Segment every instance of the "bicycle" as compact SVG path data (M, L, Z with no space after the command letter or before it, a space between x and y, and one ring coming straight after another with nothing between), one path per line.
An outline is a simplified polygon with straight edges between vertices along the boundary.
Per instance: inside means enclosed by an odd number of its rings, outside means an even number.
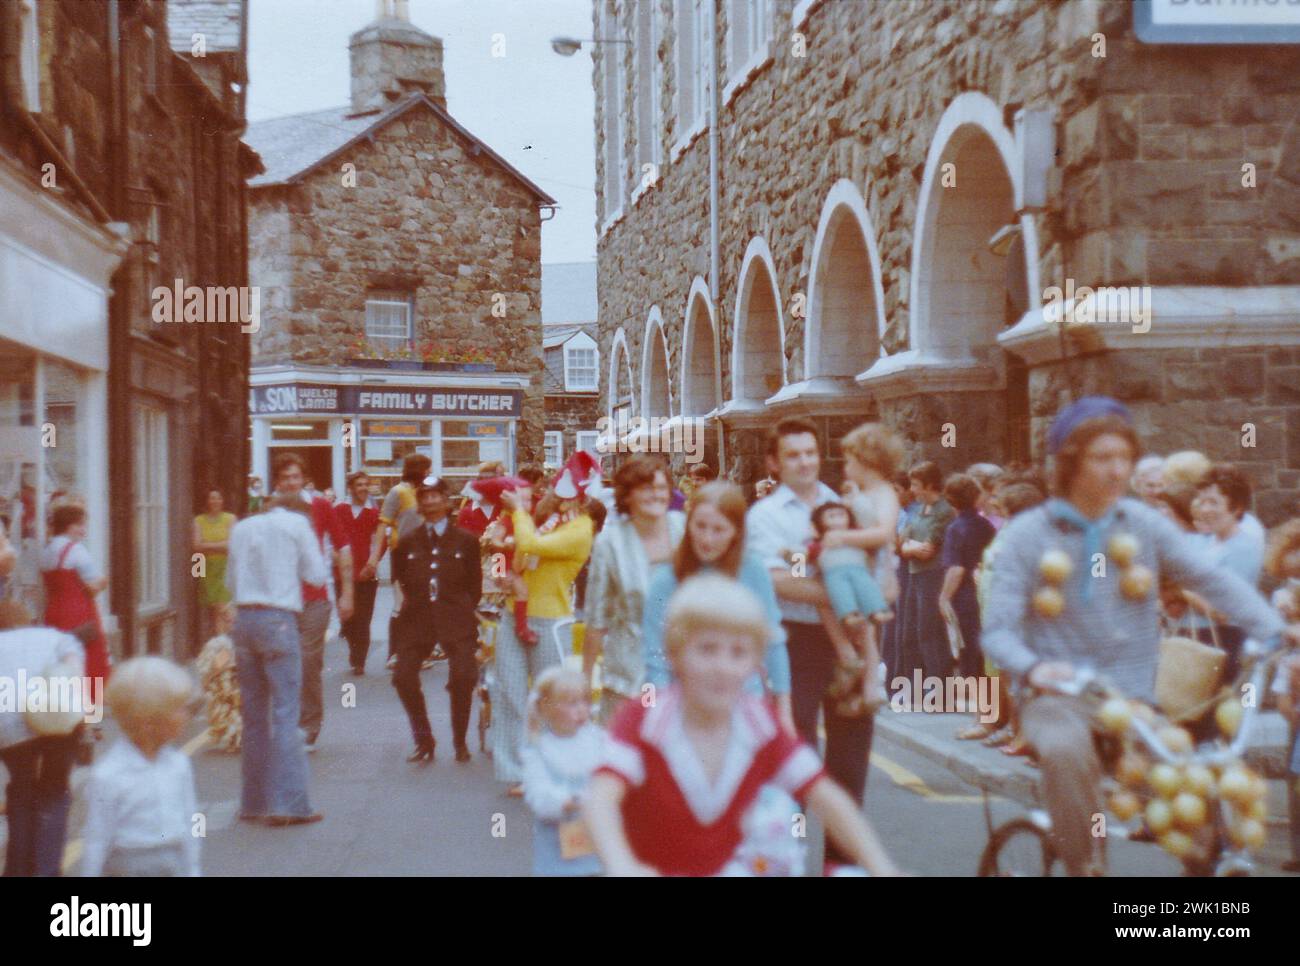
M1254 870L1249 843L1241 841L1240 826L1251 819L1242 794L1234 787L1234 800L1228 800L1216 779L1212 789L1201 788L1207 808L1202 822L1182 833L1191 847L1180 858L1185 876L1248 877ZM1171 749L1155 728L1155 722L1135 712L1119 734L1105 735L1099 753L1108 772L1103 791L1124 787L1111 772L1120 756L1104 746L1107 738L1118 744L1127 736L1138 753L1151 756L1155 765L1172 766L1186 780L1189 768L1226 769L1238 767L1257 717L1261 698L1244 708L1234 735L1226 743L1221 738L1181 751ZM1051 843L1051 816L1043 809L1036 809L995 826L987 788L984 792L985 821L990 834L978 867L979 877L1049 876L1065 874L1064 865ZM1108 701L1124 700L1101 676L1089 670L1080 670L1073 680L1060 686L1059 691L1084 697L1097 712ZM1258 697L1266 693L1267 676L1284 654L1280 652L1247 666L1233 683L1238 695L1247 683ZM1164 829L1148 829L1158 835L1175 828L1172 819ZM1188 832L1207 830L1196 843ZM1143 813L1136 810L1126 818L1117 816L1122 823ZM1168 786L1170 772L1163 772L1160 780ZM1216 705L1226 693L1221 691L1215 698Z

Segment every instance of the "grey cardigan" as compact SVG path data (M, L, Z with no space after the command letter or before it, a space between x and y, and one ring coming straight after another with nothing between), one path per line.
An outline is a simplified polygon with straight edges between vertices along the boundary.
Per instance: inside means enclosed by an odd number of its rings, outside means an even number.
M1129 533L1139 542L1135 562L1149 568L1157 579L1142 600L1129 600L1120 593L1121 569L1107 556L1104 576L1093 576L1093 562L1085 558L1085 534L1076 526L1051 514L1051 501L1017 516L1001 531L991 573L981 639L984 650L998 666L1020 679L1039 661L1057 660L1091 667L1129 696L1152 700L1159 651L1158 578L1163 573L1202 596L1260 643L1273 644L1285 625L1254 587L1213 563L1204 548L1153 509L1128 497L1118 502L1113 519L1102 535L1102 552L1115 533ZM1055 547L1067 552L1075 568L1062 589L1067 604L1059 616L1045 619L1032 609L1032 596L1043 584L1038 565L1044 552ZM1089 600L1083 600L1084 581L1093 581Z

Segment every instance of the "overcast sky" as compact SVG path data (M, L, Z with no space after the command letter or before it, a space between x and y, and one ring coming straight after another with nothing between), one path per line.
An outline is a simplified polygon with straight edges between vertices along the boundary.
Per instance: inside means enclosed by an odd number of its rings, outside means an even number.
M449 113L558 201L560 208L542 228L542 262L593 261L595 257L594 198L594 99L589 45L569 59L553 53L548 40L555 35L591 38L591 0L409 0L412 24L443 40ZM248 111L250 121L344 105L349 102L348 38L374 18L375 0L251 0ZM494 34L504 35L504 57L493 57Z

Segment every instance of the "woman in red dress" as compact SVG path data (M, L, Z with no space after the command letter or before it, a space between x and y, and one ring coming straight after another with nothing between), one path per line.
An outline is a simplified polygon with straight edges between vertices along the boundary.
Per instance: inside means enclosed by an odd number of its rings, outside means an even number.
M93 637L85 637L86 675L93 687L94 703L98 704L109 673L109 656L95 597L108 583L82 542L86 535L86 510L79 505L61 505L54 510L51 517L52 538L42 552L41 567L46 595L45 624L68 632L92 622L96 630Z

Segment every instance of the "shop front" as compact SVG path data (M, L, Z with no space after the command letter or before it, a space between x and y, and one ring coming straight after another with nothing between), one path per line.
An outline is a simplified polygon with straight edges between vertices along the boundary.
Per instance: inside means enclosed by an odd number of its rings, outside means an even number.
M499 459L511 473L516 469L516 428L521 415L527 377L491 373L395 372L384 376L349 368L307 367L261 367L251 374L252 470L270 489L272 464L279 453L292 451L303 457L309 478L319 492L331 487L342 500L346 475L361 468L373 477L381 494L400 480L403 459L414 452L430 457L434 474L451 479L454 492L475 476L479 463Z
M18 554L17 567L0 594L19 598L38 616L44 608L38 557L48 537L48 512L59 501L76 501L86 506L88 517L87 547L102 572L108 572L108 442L106 376L108 361L108 298L111 276L127 245L107 230L73 213L6 161L0 160L0 523Z

